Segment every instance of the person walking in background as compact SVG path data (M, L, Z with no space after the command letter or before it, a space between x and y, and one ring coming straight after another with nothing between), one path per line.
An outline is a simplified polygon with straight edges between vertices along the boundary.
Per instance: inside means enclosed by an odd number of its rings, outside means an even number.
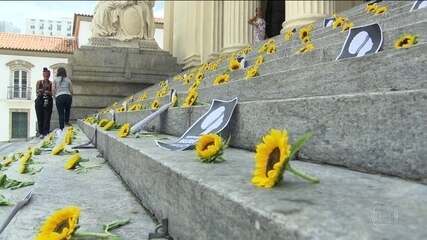
M52 82L49 80L50 76L50 72L47 68L43 68L43 80L37 81L36 86L36 93L37 97L35 100L35 107L37 119L38 127L38 134L40 138L42 138L47 135L50 131L50 124L53 105L52 92Z
M65 68L61 67L57 69L57 75L53 83L53 93L55 97L56 105L58 113L59 120L60 134L64 128L64 125L70 125L69 120L70 116L70 112L72 101L72 96L73 92L72 87L72 82L67 76Z
M256 9L256 15L249 19L248 22L250 24L254 26L253 35L254 43L256 43L264 40L265 39L265 35L266 23L264 19L263 18L263 13L262 8L258 7Z

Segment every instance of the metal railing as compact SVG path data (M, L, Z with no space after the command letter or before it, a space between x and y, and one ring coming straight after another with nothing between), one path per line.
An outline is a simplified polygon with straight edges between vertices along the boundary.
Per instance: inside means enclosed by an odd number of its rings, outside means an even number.
M31 100L31 87L10 86L9 86L8 89L7 99L18 99Z

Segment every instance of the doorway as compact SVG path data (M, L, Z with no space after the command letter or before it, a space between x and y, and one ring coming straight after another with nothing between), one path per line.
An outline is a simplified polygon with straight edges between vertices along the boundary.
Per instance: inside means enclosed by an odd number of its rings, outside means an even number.
M11 139L27 139L28 137L28 112L11 112Z
M279 35L282 28L282 24L285 20L285 1L283 0L278 1L276 0L268 0L266 1L262 1L262 6L264 10L265 14L264 13L266 24L266 37L269 38Z

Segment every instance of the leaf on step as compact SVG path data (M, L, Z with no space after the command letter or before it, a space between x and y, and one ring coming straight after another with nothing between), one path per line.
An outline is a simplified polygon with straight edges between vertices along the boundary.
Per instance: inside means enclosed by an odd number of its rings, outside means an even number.
M0 194L0 206L6 206L13 205L7 198Z
M20 181L8 178L6 174L1 174L0 172L0 189L9 189L13 190L24 187L29 186L34 184L34 182L30 181L24 182L26 181Z

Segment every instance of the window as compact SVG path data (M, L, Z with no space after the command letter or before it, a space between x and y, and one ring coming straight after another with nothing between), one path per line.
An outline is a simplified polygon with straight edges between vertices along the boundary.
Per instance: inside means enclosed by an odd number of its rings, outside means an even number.
M28 136L28 112L11 112L11 123L12 121L11 128L11 138L14 139L20 139L27 138Z
M21 60L12 60L6 64L10 69L10 79L8 89L8 99L24 99L31 100L30 70L35 66L29 62Z
M48 28L50 30L54 29L53 28L53 25L51 23Z
M10 94L14 97L12 98L23 98L23 99L27 98L27 72L23 70L17 70L13 72L13 94Z
M44 29L44 24L41 24L39 29L42 30Z
M57 31L61 31L61 28L62 26L58 24L57 27Z
M35 29L35 27L36 26L32 25L31 24L30 29Z

